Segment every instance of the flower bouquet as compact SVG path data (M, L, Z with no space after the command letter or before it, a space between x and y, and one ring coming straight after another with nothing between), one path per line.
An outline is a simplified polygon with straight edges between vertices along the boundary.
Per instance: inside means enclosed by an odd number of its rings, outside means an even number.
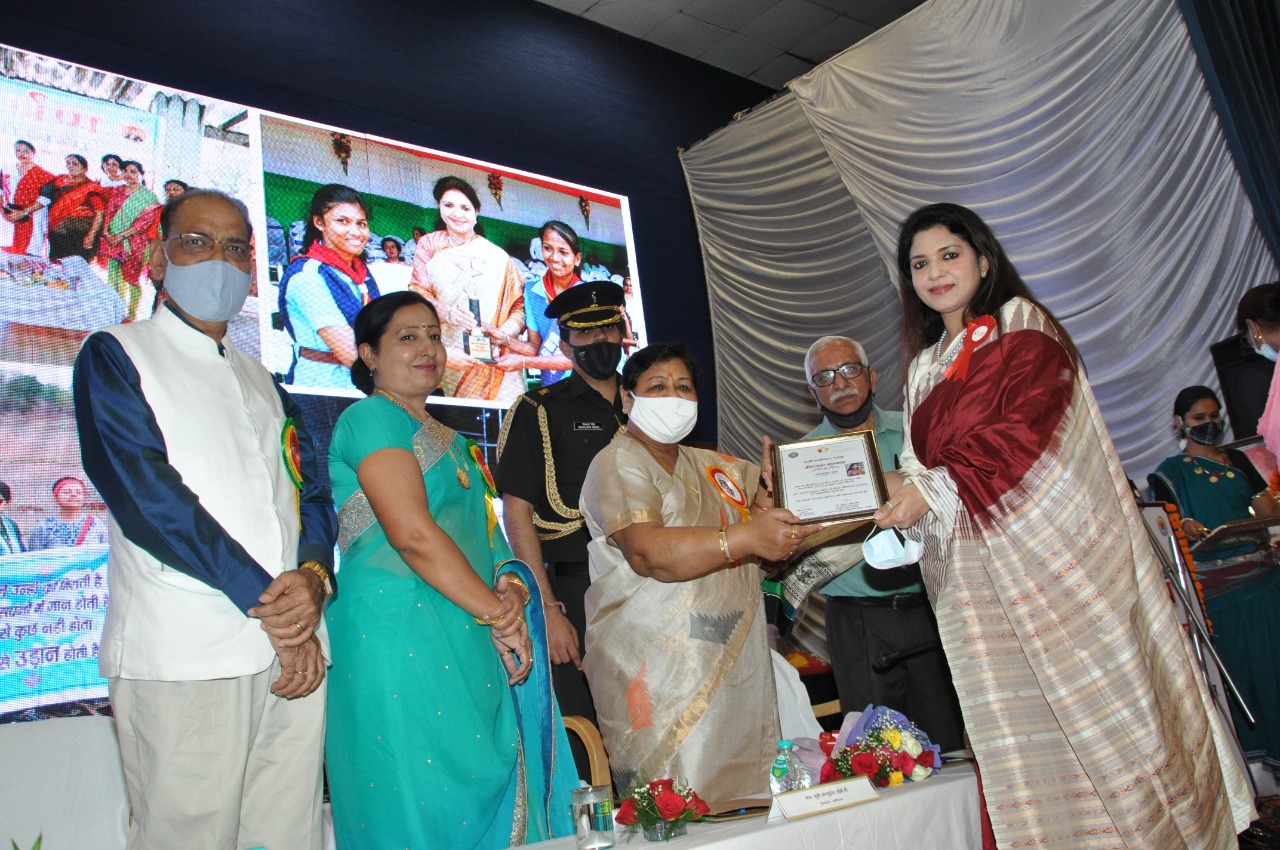
M615 818L617 823L628 828L629 833L643 828L646 839L653 841L666 840L685 833L688 822L697 820L710 812L707 805L692 789L669 778L656 780L634 787L620 803Z
M820 782L865 775L878 787L886 787L929 778L941 767L940 748L931 743L926 735L902 714L886 707L869 705L860 715L844 739L845 745L834 749L821 769Z

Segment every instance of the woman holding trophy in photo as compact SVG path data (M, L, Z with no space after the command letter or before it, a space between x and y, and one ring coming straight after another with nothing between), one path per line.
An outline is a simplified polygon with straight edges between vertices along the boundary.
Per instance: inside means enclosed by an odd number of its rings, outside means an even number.
M485 400L509 406L524 390L523 376L518 364L500 366L495 363L525 328L523 278L518 266L506 252L483 237L483 227L476 222L481 205L474 188L462 178L447 176L437 181L432 192L440 210L436 230L421 238L415 249L411 288L422 293L438 310L448 358L444 379L445 392L452 397Z

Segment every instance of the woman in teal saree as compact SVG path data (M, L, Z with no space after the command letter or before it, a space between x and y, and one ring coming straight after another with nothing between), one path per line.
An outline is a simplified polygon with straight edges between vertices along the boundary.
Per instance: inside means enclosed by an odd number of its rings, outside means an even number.
M422 296L404 291L373 300L355 318L355 335L360 357L352 369L352 381L370 397L349 407L337 421L329 454L330 475L340 519L340 590L326 610L332 650L326 746L334 821L338 847L493 848L513 846L570 834L569 791L578 785L561 718L552 693L541 601L527 567L514 559L493 514L490 478L474 445L427 416L425 398L441 383L446 355L436 314Z

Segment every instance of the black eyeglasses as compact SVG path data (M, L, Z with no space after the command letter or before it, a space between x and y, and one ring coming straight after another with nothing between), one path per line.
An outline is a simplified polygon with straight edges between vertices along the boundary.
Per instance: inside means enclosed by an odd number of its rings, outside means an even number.
M821 370L812 376L811 380L814 385L820 387L825 387L833 384L837 373L848 381L852 381L863 373L867 368L865 364L858 362L847 362L834 369Z
M242 239L233 237L225 240L220 240L198 233L183 233L170 237L167 241L178 243L178 248L183 254L192 258L202 260L212 256L215 246L221 246L225 258L237 262L249 262L252 252L250 243Z

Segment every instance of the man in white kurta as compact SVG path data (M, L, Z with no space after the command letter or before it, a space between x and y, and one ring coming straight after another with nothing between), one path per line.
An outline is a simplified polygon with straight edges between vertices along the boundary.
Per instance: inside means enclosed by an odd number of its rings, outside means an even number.
M110 509L109 598L98 662L108 680L132 811L129 848L319 848L325 649L320 607L332 587L331 564L336 522L326 492L317 479L314 451L294 403L260 364L225 339L227 320L210 320L205 292L173 286L165 304L148 321L110 327L89 337L76 362L73 384L83 466ZM193 189L170 204L161 220L164 243L152 249L153 268L176 284L180 267L222 262L240 282L252 266L249 223L242 204L220 193ZM244 303L243 296L221 310L234 314ZM210 289L228 277L208 276Z

